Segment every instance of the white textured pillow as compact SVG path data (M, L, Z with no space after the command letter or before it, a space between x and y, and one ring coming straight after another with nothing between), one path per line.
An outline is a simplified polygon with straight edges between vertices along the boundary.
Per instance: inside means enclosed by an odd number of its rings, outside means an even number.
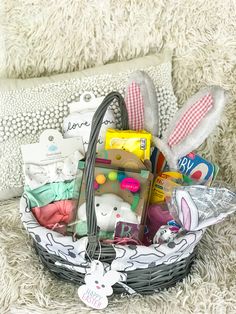
M61 125L64 119L68 114L68 104L75 99L79 99L80 95L85 91L91 91L97 96L104 96L111 91L118 91L124 95L126 86L131 72L135 70L142 70L148 73L155 85L160 104L168 103L168 106L160 106L160 125L162 129L166 126L177 109L176 99L173 93L171 78L171 59L172 55L171 51L167 50L160 55L154 55L123 62L107 65L82 71L49 77L26 80L0 80L0 193L0 200L6 199L12 197L19 196L23 188L22 163L20 149L20 145L38 141L39 136L43 129L54 128L61 131ZM118 126L121 119L120 114L118 109L114 104L113 108Z

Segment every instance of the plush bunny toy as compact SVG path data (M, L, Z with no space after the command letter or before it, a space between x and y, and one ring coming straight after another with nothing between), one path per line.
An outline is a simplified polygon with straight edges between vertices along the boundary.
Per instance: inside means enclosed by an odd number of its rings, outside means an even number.
M138 219L136 215L132 210L130 204L126 202L120 197L115 194L111 193L107 193L99 196L95 196L95 207L97 220L97 224L100 228L101 231L109 232L113 232L115 228L116 223L119 221L123 221L133 223L138 223ZM78 210L78 217L80 221L86 221L86 203L83 203Z

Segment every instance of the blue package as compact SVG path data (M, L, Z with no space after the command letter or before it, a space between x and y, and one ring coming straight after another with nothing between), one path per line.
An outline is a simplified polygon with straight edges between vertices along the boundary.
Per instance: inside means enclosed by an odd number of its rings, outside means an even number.
M207 182L211 183L215 176L215 165L198 155L194 153L190 153L178 160L178 169L181 173L186 175L191 178L197 181L204 182L208 181Z

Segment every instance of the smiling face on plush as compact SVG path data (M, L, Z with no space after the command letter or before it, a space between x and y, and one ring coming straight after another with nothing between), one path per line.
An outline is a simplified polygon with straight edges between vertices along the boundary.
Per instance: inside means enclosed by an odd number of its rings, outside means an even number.
M114 230L115 226L118 221L124 221L132 223L138 223L138 219L135 213L131 210L131 206L128 202L124 202L122 198L114 194L110 193L107 193L100 196L95 196L95 207L97 220L97 224L102 231L107 231L109 232ZM78 210L78 218L86 222L86 203L83 203Z

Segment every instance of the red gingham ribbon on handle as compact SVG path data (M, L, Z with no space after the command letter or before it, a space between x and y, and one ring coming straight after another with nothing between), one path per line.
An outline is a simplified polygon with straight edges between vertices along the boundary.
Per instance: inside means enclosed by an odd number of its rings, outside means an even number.
M138 84L134 82L132 82L129 86L127 92L125 100L126 105L128 114L129 126L130 130L140 130L144 129L144 103L143 98L141 94L140 88Z
M173 132L170 136L168 140L168 145L171 147L178 144L179 142L194 130L199 123L200 123L202 119L213 106L213 98L211 94L208 94L202 98L191 106L188 110L182 117L176 126Z

